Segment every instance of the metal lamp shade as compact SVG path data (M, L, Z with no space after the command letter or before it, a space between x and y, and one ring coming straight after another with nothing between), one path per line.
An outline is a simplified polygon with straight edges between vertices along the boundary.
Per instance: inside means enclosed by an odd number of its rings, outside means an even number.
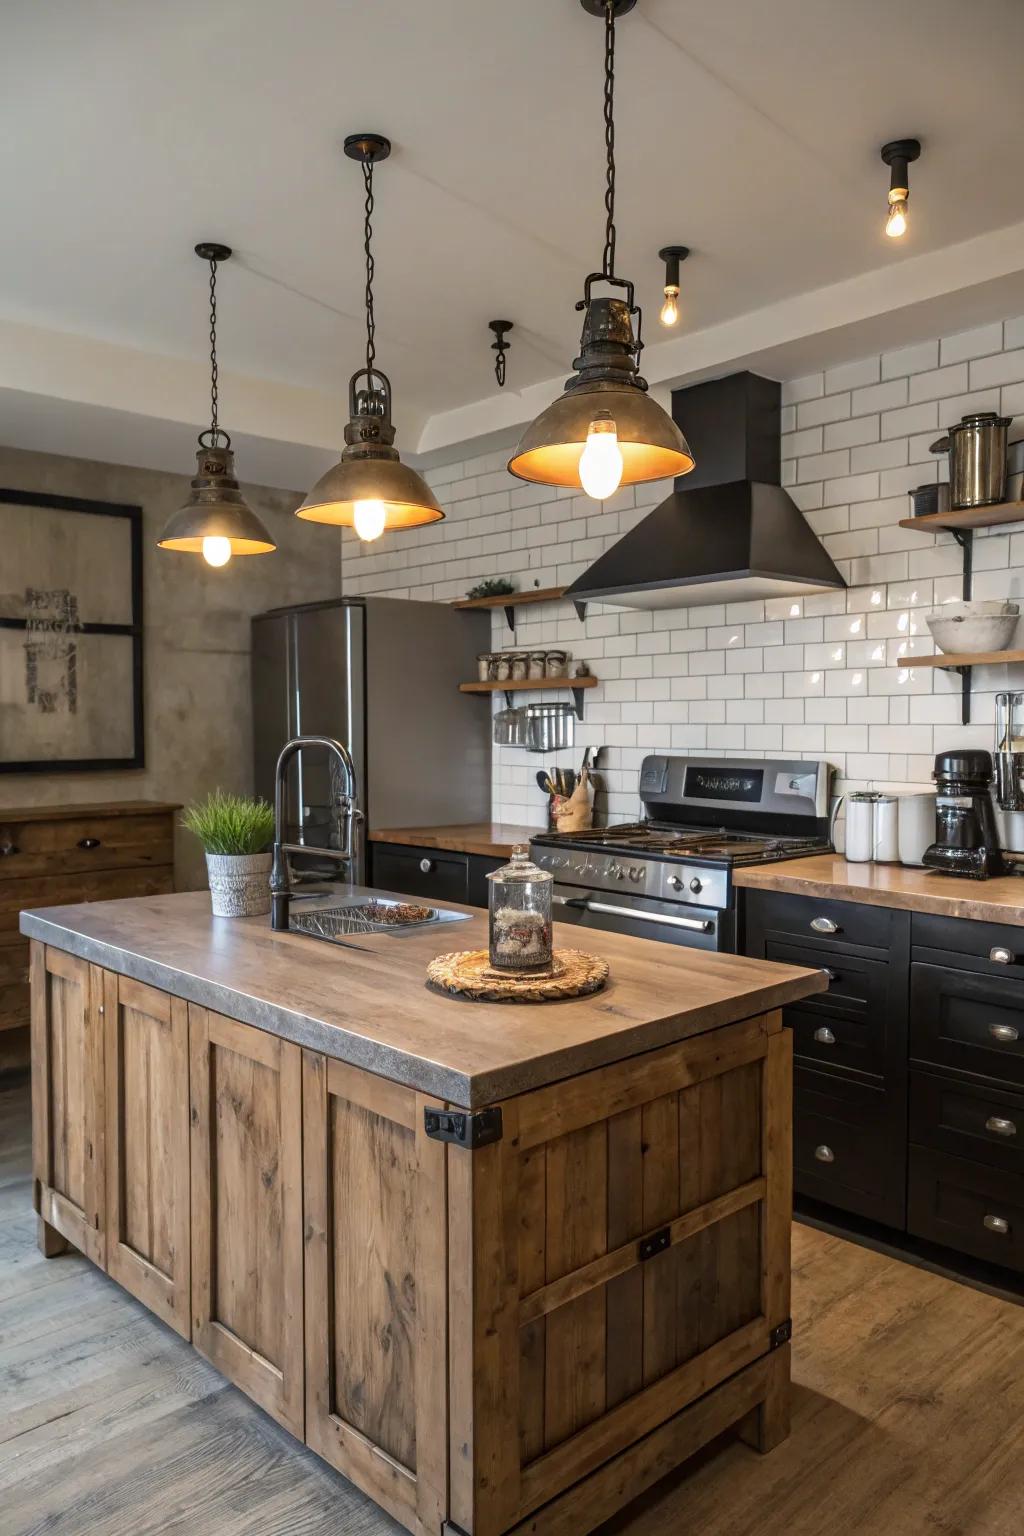
M687 474L694 466L694 458L680 430L663 409L635 385L602 382L571 388L542 412L525 431L508 466L510 472L523 480L560 487L581 487L578 465L591 423L599 411L608 411L614 420L623 463L621 486Z
M353 526L356 501L381 501L385 510L385 529L409 529L442 520L445 515L437 500L423 479L396 457L347 457L347 449L340 462L327 471L316 483L295 513L301 519L344 527Z
M251 555L275 551L276 545L256 513L246 504L234 475L234 457L230 448L219 446L208 447L201 445L197 453L197 472L191 483L190 495L186 504L170 518L158 542L159 547L182 552L202 554L204 540L212 537L227 538L233 555Z

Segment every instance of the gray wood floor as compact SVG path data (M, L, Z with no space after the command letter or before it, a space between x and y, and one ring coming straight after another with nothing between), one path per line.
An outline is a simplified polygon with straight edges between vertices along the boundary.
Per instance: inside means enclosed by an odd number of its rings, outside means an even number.
M1024 1308L807 1227L794 1227L794 1422L792 1438L765 1458L733 1440L712 1449L604 1528L617 1536L1023 1536L1024 1515ZM30 1200L28 1090L0 1086L0 1536L148 1536L173 1531L208 1536L396 1536L400 1528L268 1419L178 1338L81 1257L69 1254L46 1262L37 1252Z

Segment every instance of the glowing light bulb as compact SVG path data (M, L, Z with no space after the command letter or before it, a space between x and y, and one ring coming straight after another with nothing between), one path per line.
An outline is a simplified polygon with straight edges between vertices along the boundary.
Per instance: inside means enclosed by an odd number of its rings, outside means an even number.
M677 301L679 292L678 286L666 283L664 291L665 297L660 312L660 322L667 327L673 326L678 322L679 312Z
M579 476L584 493L596 500L603 500L612 495L619 487L624 467L622 454L618 444L616 423L606 412L591 421L586 442L579 461Z
M231 559L232 551L230 540L226 537L220 536L205 536L202 541L202 553L205 560L212 567L222 567Z
M356 500L354 507L354 524L355 532L362 541L370 542L380 537L384 530L386 514L383 501L376 499Z
M899 198L891 204L889 214L885 228L886 235L893 238L898 238L904 235L907 227L907 201L903 198Z

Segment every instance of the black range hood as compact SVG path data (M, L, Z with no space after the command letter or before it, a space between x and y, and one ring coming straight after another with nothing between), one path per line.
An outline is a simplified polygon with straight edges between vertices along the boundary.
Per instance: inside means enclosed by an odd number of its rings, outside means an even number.
M595 601L636 609L677 608L772 597L801 596L847 585L788 493L780 485L780 384L747 371L673 392L672 413L695 454L694 471L676 480L673 493L590 566L567 590L566 596L578 602Z

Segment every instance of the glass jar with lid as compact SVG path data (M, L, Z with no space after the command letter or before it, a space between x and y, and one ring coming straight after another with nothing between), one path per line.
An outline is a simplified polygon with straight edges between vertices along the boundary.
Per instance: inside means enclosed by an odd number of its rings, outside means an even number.
M518 845L513 849L511 862L488 875L489 889L489 955L491 968L509 973L534 974L550 971L552 964L552 926L551 917L553 877L531 862L527 846Z

